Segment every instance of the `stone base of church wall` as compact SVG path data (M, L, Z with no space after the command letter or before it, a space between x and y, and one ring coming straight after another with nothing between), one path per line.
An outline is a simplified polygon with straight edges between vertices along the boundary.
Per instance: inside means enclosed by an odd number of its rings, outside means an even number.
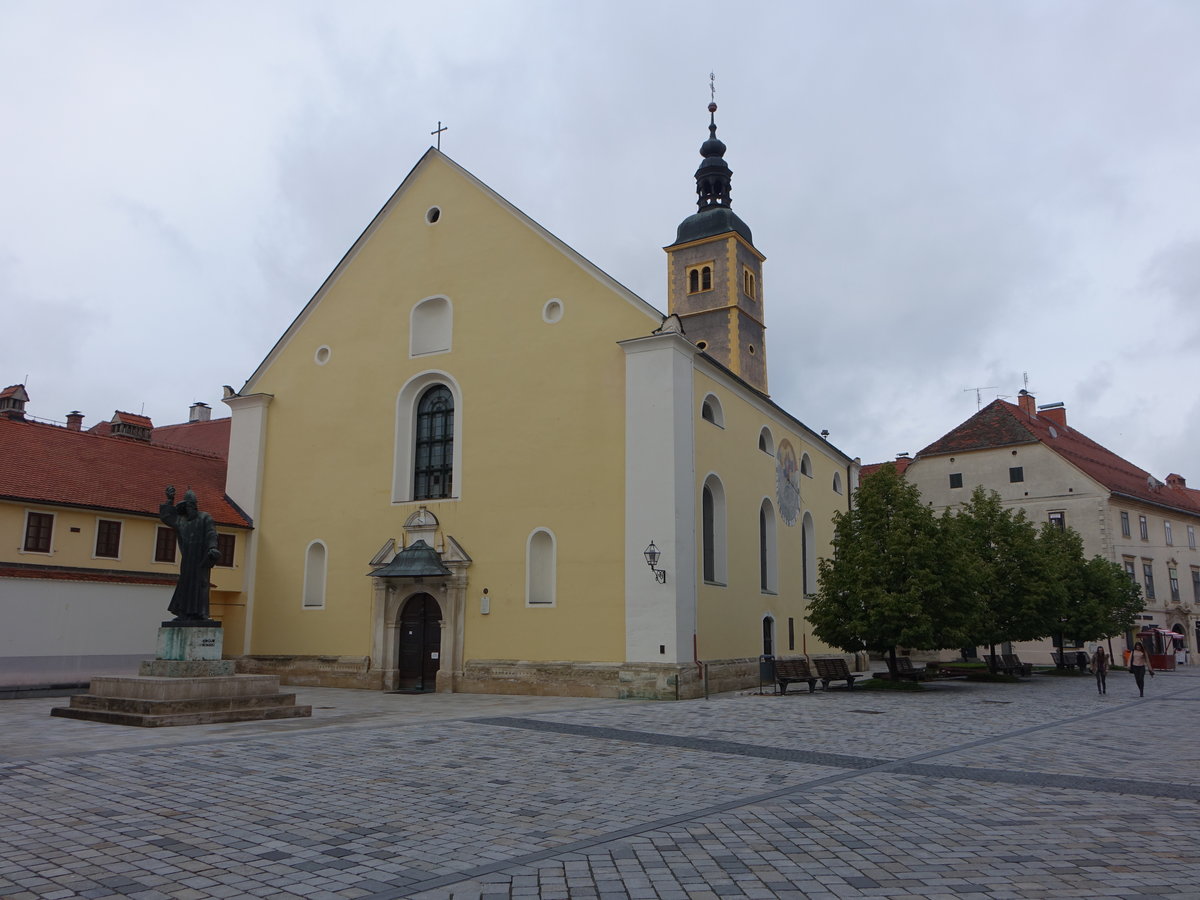
M665 700L690 699L704 696L704 681L696 664L535 662L506 660L475 660L467 662L461 677L456 680L454 689L459 692ZM732 659L707 662L709 693L737 690L757 686L757 660Z
M667 700L694 699L705 695L705 681L696 664L634 663L594 663L563 661L469 660L462 673L452 676L448 684L451 691L464 693ZM391 689L385 670L371 668L369 658L272 655L257 655L237 658L237 673L276 675L282 685L380 690ZM709 694L754 688L758 686L757 658L706 661ZM440 673L438 690L442 690L445 673Z
M237 658L237 673L242 674L265 674L278 676L280 683L285 685L380 690L385 688L382 671L370 669L370 657L340 657L285 655L257 655Z

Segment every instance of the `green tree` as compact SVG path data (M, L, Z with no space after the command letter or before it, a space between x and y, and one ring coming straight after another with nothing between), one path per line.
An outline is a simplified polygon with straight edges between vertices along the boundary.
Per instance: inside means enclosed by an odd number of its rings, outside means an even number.
M1089 560L1084 557L1082 538L1072 529L1060 529L1047 523L1043 525L1038 537L1046 579L1047 609L1057 622L1053 632L1080 643L1120 634L1132 627L1143 606L1140 586L1130 580L1119 565L1097 556Z
M919 490L901 477L890 463L861 481L852 510L836 513L832 556L819 561L819 588L806 616L816 635L830 645L852 653L864 649L888 654L894 671L896 646L925 650L961 646L968 634L972 614L965 589L963 559L957 536L921 502Z
M1023 509L1005 508L998 493L977 486L968 502L961 507L947 524L957 532L970 569L975 615L970 627L969 646L987 645L994 658L998 643L1041 639L1054 632L1057 626L1056 610L1047 610L1045 583L1040 564L1044 556L1039 553L1037 532Z

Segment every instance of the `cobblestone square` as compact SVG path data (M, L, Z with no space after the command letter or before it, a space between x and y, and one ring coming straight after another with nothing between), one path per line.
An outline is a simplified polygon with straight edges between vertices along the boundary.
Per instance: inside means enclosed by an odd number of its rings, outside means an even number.
M1129 675L1113 673L1106 696L1097 695L1091 678L1038 676L1018 684L939 683L923 693L832 690L783 696L740 693L675 703L468 695L403 695L299 687L297 700L314 706L313 719L140 730L48 716L60 698L0 701L0 898L422 898L658 898L1060 898L1200 896L1200 672L1160 673L1140 700Z

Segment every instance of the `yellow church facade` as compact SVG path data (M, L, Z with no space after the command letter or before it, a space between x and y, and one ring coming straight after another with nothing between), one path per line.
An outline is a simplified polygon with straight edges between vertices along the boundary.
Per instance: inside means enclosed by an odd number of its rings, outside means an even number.
M722 209L668 247L670 317L627 290L438 151L430 149L242 388L224 398L232 411L227 493L255 522L245 560L247 616L239 671L272 671L290 682L370 688L671 698L755 683L758 655L824 652L804 623L805 593L815 590L816 558L828 552L834 511L847 508L858 464L769 400L766 392L760 257L746 234L726 228L731 210Z

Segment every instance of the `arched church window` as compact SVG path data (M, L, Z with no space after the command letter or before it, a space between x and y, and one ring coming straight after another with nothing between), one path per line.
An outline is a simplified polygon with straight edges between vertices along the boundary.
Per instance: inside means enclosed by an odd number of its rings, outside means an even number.
M701 410L701 417L706 421L723 428L723 411L719 401L713 394L709 394L703 399Z
M445 385L435 384L422 394L417 407L414 449L414 477L413 500L451 497L453 468L454 416L453 395Z
M689 293L695 293L699 291L699 270L693 269L688 273L689 281Z
M773 437L768 427L764 426L760 431L758 447L761 451L773 457L775 453Z
M712 289L712 268L709 266L704 266L701 271L701 289L707 291Z
M717 475L713 474L706 479L702 489L701 507L702 557L702 578L707 583L724 585L726 581L727 553L726 528L726 501L722 482Z
M803 591L806 595L816 593L817 562L816 556L814 520L810 512L806 511L803 516L801 545L802 555L802 571Z
M759 518L760 582L760 590L765 593L774 593L778 590L776 528L774 508L769 499L764 499L760 507Z
M800 473L808 477L813 477L813 473L811 460L808 454L804 453L802 456L800 464Z

